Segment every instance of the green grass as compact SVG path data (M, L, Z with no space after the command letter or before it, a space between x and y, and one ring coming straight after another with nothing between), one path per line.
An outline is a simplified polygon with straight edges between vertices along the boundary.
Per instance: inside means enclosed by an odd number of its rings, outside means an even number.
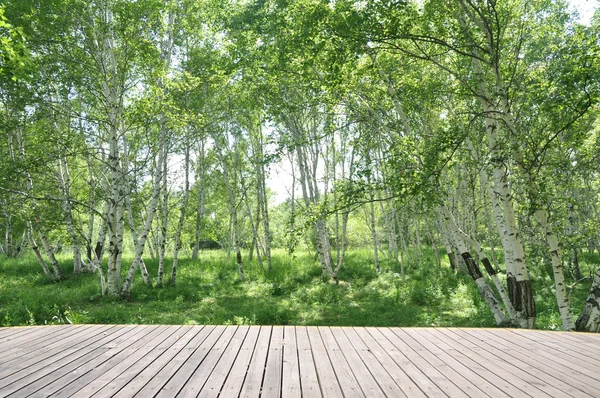
M0 259L0 326L17 325L75 323L176 324L242 324L376 326L450 326L493 327L495 322L472 281L466 275L456 275L446 266L438 268L434 263L432 250L428 250L419 267L409 267L405 281L400 280L398 265L383 261L381 275L376 275L370 250L354 250L348 253L345 266L340 274L340 285L322 281L320 265L306 252L291 257L276 250L273 259L273 271L269 273L254 261L245 263L246 281L239 281L234 258L228 259L223 252L203 252L199 261L180 260L177 284L156 288L145 287L138 274L129 301L101 296L98 274L72 275L72 259L63 258L60 265L66 276L65 281L57 282L46 280L34 258ZM553 295L552 282L541 272L535 284L538 313L538 328L551 329L560 328L560 320ZM580 284L573 292L575 313L579 311L586 296L588 284ZM151 275L156 275L157 265L155 261L145 260ZM126 259L123 272L129 266Z

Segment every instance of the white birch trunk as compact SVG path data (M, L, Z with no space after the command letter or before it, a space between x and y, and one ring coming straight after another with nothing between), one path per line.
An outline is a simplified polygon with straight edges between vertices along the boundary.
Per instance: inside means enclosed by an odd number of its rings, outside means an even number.
M108 195L109 209L106 223L109 235L107 282L107 293L113 297L119 294L121 262L123 245L124 217L124 206L123 199L126 188L120 165L120 151L119 138L121 133L120 129L123 115L122 89L115 50L113 3L107 2L101 5L101 18L103 25L99 30L93 23L91 30L96 67L102 78L100 82L104 101L106 105L108 137L106 141L109 149L109 153L107 161L108 169Z
M27 228L29 232L29 238L32 244L32 249L37 260L40 265L41 266L46 277L52 278L53 276L48 267L41 254L38 246L34 236L32 223L29 221L27 221Z
M44 231L40 229L38 231L38 235L48 258L56 279L59 280L63 279L63 274L61 270L55 257L54 252L52 248Z
M535 215L543 230L550 248L554 277L555 293L561 318L563 330L570 331L575 329L575 324L570 304L569 298L567 294L563 263L559 247L558 239L548 222L548 213L541 208L536 211Z
M478 241L457 227L456 230L462 238L465 243L468 242L474 247L476 252L486 271L493 281L505 307L511 319L516 321L517 317L517 314L503 285L498 276L498 271L493 267Z
M200 236L200 232L205 210L205 164L204 143L204 139L202 139L200 145L200 150L198 158L196 177L198 188L198 199L196 216L195 235L195 241L192 254L192 260L198 260L198 256Z
M470 253L460 235L455 221L453 216L448 209L446 205L442 204L440 208L441 211L444 216L444 220L449 231L467 267L468 271L478 288L480 294L487 304L491 311L498 326L499 325L503 325L508 323L508 319L503 311L492 290L483 277L477 265L474 261Z
M591 288L590 289L582 312L576 322L576 331L585 331L597 333L600 332L600 266L596 271Z
M377 237L376 225L374 203L374 196L372 193L370 204L370 221L373 243L375 268L377 273L380 273L380 268L378 252L379 248L378 235Z
M82 264L80 238L77 233L74 225L73 214L73 208L70 199L70 188L71 184L70 175L68 167L67 159L65 157L58 159L58 172L59 180L63 194L63 211L64 213L67 232L71 240L73 253L74 265L73 273L77 274L81 273L83 269Z
M162 177L163 169L164 143L160 142L158 146L158 161L155 168L153 179L152 192L149 205L150 211L141 230L141 235L137 234L136 228L133 216L133 211L131 203L131 198L128 192L125 198L128 216L128 221L134 245L134 258L130 266L121 290L121 297L128 298L130 295L130 291L135 273L139 267L144 283L148 286L152 287L152 279L144 263L143 256L145 245L152 223L156 210L158 199L160 192L160 182ZM125 171L128 169L128 145L125 137L123 137L123 145L125 154L123 162Z
M177 269L179 252L181 247L181 234L184 222L189 199L189 184L190 150L189 145L187 142L186 144L184 160L185 164L185 177L183 198L180 209L180 215L175 235L175 244L170 281L171 284L176 284Z
M501 207L506 230L505 239L506 249L512 262L506 264L509 295L517 312L518 322L521 327L533 328L535 324L536 313L533 292L529 274L525 260L525 255L516 223L516 217L511 193L503 163L498 138L499 125L496 116L500 111L487 99L489 98L487 86L480 59L473 58L473 64L479 84L479 89L482 94L479 98L485 114L485 126L492 160L494 184L492 200L497 200Z
M262 195L262 197L259 203L262 205L263 222L265 237L265 254L267 261L268 270L272 271L271 241L272 239L270 225L270 220L268 204L268 200L266 186L266 179L264 167L264 162L261 162L259 169L260 175L260 181L261 187L260 191ZM261 149L261 159L262 157L262 147Z
M87 233L86 238L86 253L88 265L88 271L91 272L95 270L93 263L94 259L94 255L91 253L94 249L92 245L93 237L94 233L95 211L95 193L96 185L91 162L90 158L88 156L87 161L89 177L88 184L90 189L89 192L89 216Z
M169 213L168 208L169 196L167 176L167 167L168 163L166 154L163 158L162 172L162 197L160 209L161 218L158 242L158 272L156 285L160 287L163 283L165 263L165 259L168 217Z

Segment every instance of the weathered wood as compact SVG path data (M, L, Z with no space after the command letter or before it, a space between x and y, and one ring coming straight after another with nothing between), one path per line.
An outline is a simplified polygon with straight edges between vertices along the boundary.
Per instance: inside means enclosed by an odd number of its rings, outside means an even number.
M163 388L162 387L156 396L173 397L177 395L187 384L192 376L212 350L214 346L222 344L225 340L233 334L234 330L221 326L216 326L208 337L203 342L176 372Z
M379 360L372 353L352 328L337 328L332 329L340 347L350 347L350 349L344 349L347 358L352 367L355 374L363 373L370 376L364 385L360 380L362 389L368 388L375 390L375 386L370 386L372 379L386 396L401 397L406 397L406 395L389 374ZM379 395L374 391L373 396ZM367 392L368 397L372 395ZM417 396L425 396L421 394Z
M452 349L470 358L488 369L493 373L523 391L530 396L543 396L560 397L579 396L577 395L570 395L559 389L547 383L537 375L527 372L527 364L522 364L511 359L508 363L512 364L512 366L507 366L507 361L472 342L459 334L446 330L438 330L434 335L442 341L448 341ZM503 351L498 350L497 353L509 358ZM503 383L497 384L501 389L506 390ZM573 392L578 391L572 388ZM520 366L524 366L523 370Z
M562 374L561 378L566 379L574 379L583 383L581 388L589 388L590 386L600 391L600 381L595 375L597 372L586 367L586 364L581 364L571 360L569 358L553 352L545 347L517 337L511 332L510 336L499 335L495 330L490 329L481 331L499 341L505 337L515 346L515 350L517 350L524 355L531 356L536 356L539 363Z
M129 349L121 351L108 361L97 367L85 375L86 380L85 384L74 383L68 388L59 391L56 395L58 397L90 397L100 390L106 385L113 382L120 375L147 355L173 333L177 327L173 328L159 326L154 328L149 334L133 343Z
M387 328L384 328L379 330L396 348L400 352L413 363L432 381L443 391L450 397L465 397L469 396L442 373L447 370L448 366L437 362L437 364L442 369L438 369L435 364L430 363L427 358L435 362L434 358L421 350L413 349L410 345L403 341L391 330ZM425 357L421 356L425 353Z
M249 331L249 326L240 326L233 337L214 369L210 374L206 382L202 387L198 397L217 397L227 377Z
M511 397L524 395L523 391L516 388L499 377L480 364L471 360L460 351L454 350L443 341L437 338L426 330L406 330L405 332L439 359L443 361L489 396L494 397Z
M407 345L411 347L424 359L432 366L442 373L446 378L450 380L465 393L472 397L480 397L486 395L491 395L488 393L497 393L497 391L489 391L489 385L485 385L488 389L481 387L486 384L485 380L481 380L479 384L470 380L468 372L465 378L463 375L464 369L460 363L449 356L445 356L441 351L437 350L434 352L429 344L423 344L411 337L408 330L393 328L392 331Z
M181 350L177 352L169 362L155 373L146 374L138 383L136 380L134 387L122 389L118 396L129 397L133 396L144 397L153 396L170 381L188 359L204 344L213 344L214 340L207 342L207 338L214 335L215 326L205 326L196 335L192 341ZM138 384L146 384L136 393L139 388ZM222 331L217 333L217 339L220 334Z
M300 375L301 391L304 396L318 398L322 397L321 389L317 373L316 366L306 328L304 327L296 327L295 330Z
M533 355L515 350L510 348L510 341L504 340L499 342L485 335L484 330L479 331L474 335L470 329L452 330L452 332L462 335L482 348L492 353L503 360L507 364L511 365L506 368L516 367L538 378L541 383L547 383L558 388L568 394L575 396L578 394L585 393L588 387L583 384L579 383L576 379L566 380L563 374L547 366ZM500 349L494 345L499 344Z
M261 328L258 326L252 326L249 330L242 346L235 360L224 385L220 396L221 398L238 397L240 393L243 384L246 377L246 373L250 364L258 339Z
M46 346L39 343L35 345L38 349L38 354L36 357L35 352L29 352L21 357L17 356L11 360L3 360L0 366L0 381L20 371L25 370L29 367L39 365L39 363L47 360L51 361L58 356L59 358L65 355L65 351L69 352L80 343L92 336L103 331L103 329L85 328L78 336L72 329L70 334L66 335L60 340L52 342Z
M328 349L333 351L334 355L329 355L339 357L340 361L340 365L335 367L338 375L345 374L343 375L350 380L343 382L343 386L346 385L354 387L353 384L358 384L357 396L379 397L385 398L385 395L367 368L346 337L342 328L321 328L321 333ZM346 394L346 396L352 396L352 394ZM385 374L379 375L383 378Z
M310 344L311 349L313 356L316 370L322 392L325 397L344 397L334 369L331 361L321 338L321 336L317 327L307 327L306 330Z
M283 352L283 337L284 329L280 326L274 326L272 330L271 339L269 347L262 388L261 397L274 398L279 398L281 394L282 376Z
M261 390L264 372L272 329L270 326L261 326L260 332L246 376L240 395L240 397L258 397Z
M14 373L8 378L1 381L6 384L4 388L0 388L0 395L12 393L18 391L21 395L26 393L21 389L25 385L25 390L33 392L37 391L36 386L40 386L39 380L44 379L50 381L55 380L60 377L56 371L67 367L79 359L96 350L99 345L103 342L107 342L120 332L122 333L127 329L123 327L113 327L109 329L96 328L97 333L93 336L86 339L84 344L78 344L72 347L62 351L57 351L56 355L52 355ZM51 375L48 377L44 376Z
M145 397L149 396L254 397L442 397L455 396L588 398L595 397L600 386L600 336L592 334L494 329L372 328L268 326L221 326L65 325L45 327L0 328L0 397L55 397L68 396Z
M573 341L567 338L567 334L560 334L558 333L551 335L547 333L540 333L534 330L528 330L529 333L524 333L520 330L510 330L515 333L531 342L535 343L538 348L547 347L562 358L566 357L572 362L579 363L583 362L593 367L600 373L600 358L589 357L589 348L595 347L583 341Z
M425 397L426 395L394 360L385 349L381 347L373 337L368 332L365 328L345 328L345 332L362 357L367 359L369 362L375 359L401 389L405 396L418 398ZM419 371L419 377L423 375ZM419 380L418 376L414 379ZM402 396L401 393L396 396Z
M284 331L283 349L282 390L281 396L284 398L292 398L301 397L302 393L300 377L299 362L298 350L296 340L296 334L294 326L285 326ZM308 392L307 396L313 397L315 396Z
M25 379L19 380L18 391L20 395L25 396L42 391L38 396L46 396L68 384L68 376L78 374L85 365L89 366L95 362L100 363L103 361L102 356L112 349L106 345L115 345L127 340L133 335L140 333L141 329L136 326L115 327L113 333L102 333L103 338L89 346L90 350L81 350L54 363L45 376L43 372L36 372L31 374Z

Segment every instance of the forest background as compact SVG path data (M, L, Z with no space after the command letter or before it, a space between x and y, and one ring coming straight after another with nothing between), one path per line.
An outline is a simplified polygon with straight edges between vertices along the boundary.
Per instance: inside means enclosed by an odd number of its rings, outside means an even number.
M0 231L0 325L47 323L208 323L485 326L498 325L600 331L600 251L599 174L600 12L582 23L561 0L441 1L266 0L262 1L120 0L5 0L0 8ZM288 174L275 191L270 184L277 166ZM282 185L288 185L288 196L281 199Z

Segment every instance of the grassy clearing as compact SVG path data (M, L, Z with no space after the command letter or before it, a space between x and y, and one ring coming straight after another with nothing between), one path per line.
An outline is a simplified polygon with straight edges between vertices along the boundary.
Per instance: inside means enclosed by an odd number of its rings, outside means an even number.
M148 289L137 275L130 302L100 296L99 277L95 274L71 275L72 262L65 258L60 264L68 279L57 283L46 279L33 258L17 259L0 259L0 325L57 324L66 323L187 324L240 324L382 326L494 326L494 321L472 282L465 275L455 275L446 265L439 268L434 264L432 251L427 252L420 267L408 269L406 281L400 280L398 264L383 262L380 276L375 273L370 250L356 250L349 253L346 266L341 273L339 285L323 282L320 277L320 267L308 253L302 253L292 257L282 252L274 253L272 274L260 268L255 261L246 264L247 281L239 282L234 259L221 252L204 252L197 263L185 258L180 261L177 285ZM536 278L538 328L549 329L561 328L550 279L542 272ZM579 284L573 291L574 312L578 312L587 293L588 284ZM156 275L157 262L146 261L152 275ZM590 260L583 272L592 271L594 259Z

